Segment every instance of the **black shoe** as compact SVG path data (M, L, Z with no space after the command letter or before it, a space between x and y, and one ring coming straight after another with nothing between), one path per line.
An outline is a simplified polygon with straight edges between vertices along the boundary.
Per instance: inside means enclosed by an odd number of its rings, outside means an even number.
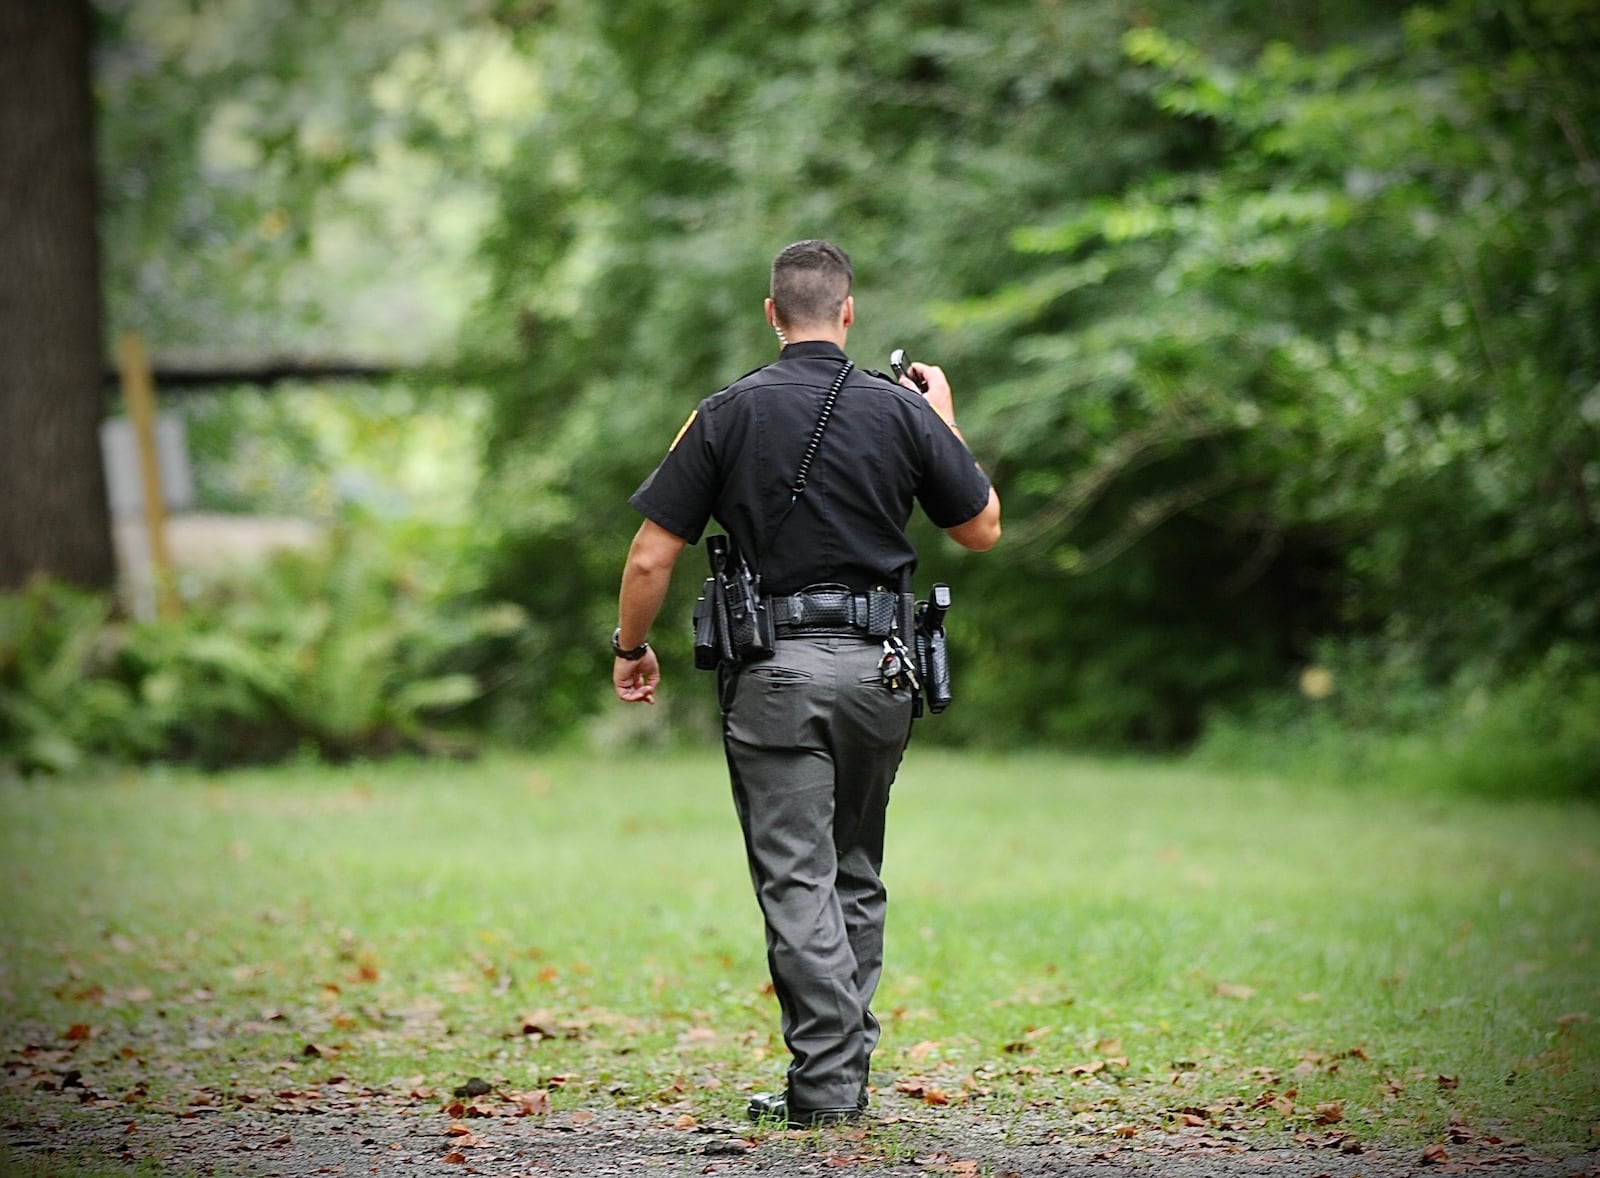
M824 1125L844 1123L859 1120L864 1114L864 1107L812 1109L789 1105L788 1094L784 1092L754 1095L747 1108L747 1115L752 1122L773 1121L782 1122L787 1128L808 1129Z

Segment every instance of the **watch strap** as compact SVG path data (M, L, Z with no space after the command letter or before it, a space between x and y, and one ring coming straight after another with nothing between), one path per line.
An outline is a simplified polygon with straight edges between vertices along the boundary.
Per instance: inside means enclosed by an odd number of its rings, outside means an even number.
M648 641L641 642L638 646L631 649L623 649L620 645L620 627L615 629L611 638L611 648L615 657L628 661L635 661L642 658L650 649Z

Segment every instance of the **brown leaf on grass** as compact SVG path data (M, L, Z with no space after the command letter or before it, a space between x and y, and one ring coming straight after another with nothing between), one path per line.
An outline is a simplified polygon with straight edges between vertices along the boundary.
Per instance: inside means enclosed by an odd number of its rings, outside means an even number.
M929 1104L942 1106L950 1104L950 1097L929 1078L917 1076L903 1077L896 1081L895 1090Z
M680 1049L697 1045L709 1045L718 1043L722 1037L715 1029L707 1026L696 1025L688 1028L679 1034L676 1041L676 1046Z
M1093 1075L1105 1069L1107 1065L1105 1060L1097 1060L1086 1064L1076 1065L1066 1070L1068 1075L1079 1077Z
M1344 1118L1343 1106L1341 1100L1332 1102L1320 1103L1315 1106L1314 1123L1323 1125L1340 1123Z
M1203 1127L1208 1124L1206 1116L1195 1113L1186 1111L1179 1114L1179 1123L1186 1127Z
M673 1126L676 1130L685 1131L693 1129L697 1127L699 1123L697 1118L690 1114L681 1114L675 1121Z
M472 1133L471 1128L463 1122L459 1121L452 1121L449 1125L446 1131L447 1135L452 1136L466 1136Z
M1420 1159L1423 1165L1443 1165L1449 1161L1449 1156L1444 1145L1435 1142L1423 1148Z
M1460 1084L1460 1080L1458 1076L1441 1074L1436 1077L1436 1082L1439 1089L1444 1090L1453 1090L1459 1088Z
M95 1037L99 1034L99 1028L86 1023L73 1023L63 1034L63 1038L72 1041L85 1041Z
M109 942L116 951L126 954L131 954L137 950L137 944L129 937L121 933L110 936Z
M1215 992L1218 996L1241 1000L1247 1000L1255 996L1257 991L1253 986L1227 982L1218 982L1215 987Z
M1560 1016L1556 1021L1559 1035L1571 1031L1574 1027L1591 1022L1591 1016L1586 1012L1574 1012Z
M1120 1124L1113 1127L1111 1131L1114 1136L1124 1139L1129 1139L1135 1137L1138 1132L1137 1126L1130 1124Z
M548 1114L551 1109L550 1095L547 1090L539 1089L515 1094L513 1098L518 1108L518 1116L543 1116Z
M919 1061L923 1060L942 1045L937 1042L931 1041L921 1041L911 1047L907 1053L911 1059Z

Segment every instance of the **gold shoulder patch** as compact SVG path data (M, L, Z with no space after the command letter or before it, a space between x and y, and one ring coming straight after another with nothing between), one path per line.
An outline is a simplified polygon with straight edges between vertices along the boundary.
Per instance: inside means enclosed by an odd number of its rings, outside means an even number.
M691 412L669 447L669 452L675 449L678 444L696 419L698 412L697 408Z

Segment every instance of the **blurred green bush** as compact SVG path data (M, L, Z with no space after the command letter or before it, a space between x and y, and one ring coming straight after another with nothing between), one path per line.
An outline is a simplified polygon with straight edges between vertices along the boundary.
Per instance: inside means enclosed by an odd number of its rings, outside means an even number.
M218 579L190 597L180 618L131 623L117 616L111 599L45 581L0 598L0 766L24 773L69 773L96 761L180 760L214 766L276 759L304 750L333 761L405 751L460 753L470 750L466 723L447 724L515 671L517 641L528 621L519 606L476 601L449 591L448 559L408 529L344 526L317 551L280 554L249 575Z
M1461 671L1442 681L1431 676L1414 644L1370 639L1322 643L1318 663L1303 670L1295 687L1261 697L1253 705L1212 715L1194 755L1205 764L1270 773L1294 780L1509 797L1581 797L1600 802L1600 673L1575 646L1555 646L1519 673L1501 676L1484 667Z

